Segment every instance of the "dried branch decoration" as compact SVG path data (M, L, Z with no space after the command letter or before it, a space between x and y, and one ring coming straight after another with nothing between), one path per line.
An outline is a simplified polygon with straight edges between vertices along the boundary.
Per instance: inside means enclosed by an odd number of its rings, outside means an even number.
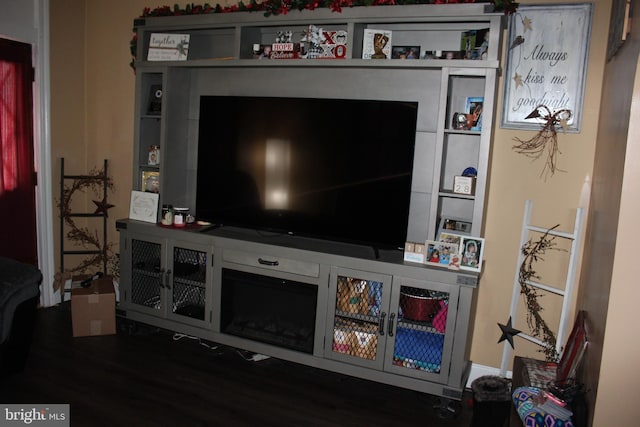
M105 171L94 168L84 178L73 180L71 185L65 185L62 194L62 199L58 201L57 206L65 223L70 228L65 237L75 244L87 248L95 249L99 253L90 255L75 267L56 274L54 290L60 289L64 285L64 281L76 273L84 273L90 268L103 264L105 260L104 254L105 250L96 230L92 231L85 227L79 227L74 221L71 209L71 201L76 192L92 191L97 195L106 183L107 189L113 191L115 186L111 177L105 175ZM106 246L106 261L113 271L109 272L113 275L117 275L117 255L112 252L110 243L104 242ZM97 208L96 212L107 216L106 209L113 206L106 203L106 199L96 203Z
M558 361L559 355L556 349L556 336L541 315L543 309L538 299L542 296L538 289L530 284L533 279L540 279L539 274L535 271L534 264L543 259L543 255L549 250L563 250L556 246L555 240L555 236L551 236L550 232L559 226L559 223L542 234L538 240L534 241L530 239L523 246L521 250L524 257L519 269L518 281L521 287L520 291L524 298L527 311L527 324L533 336L540 339L545 343L544 348L540 351L544 353L547 361L554 362Z
M519 143L512 148L518 153L523 154L536 160L546 153L546 160L543 168L541 174L546 179L549 174L553 175L557 171L562 171L557 168L557 156L561 153L558 147L557 134L556 128L558 125L565 131L568 127L568 122L573 115L571 111L567 109L562 109L552 113L549 108L541 104L536 107L525 119L541 118L545 121L542 128L535 136L528 140L522 140L517 137L513 139Z

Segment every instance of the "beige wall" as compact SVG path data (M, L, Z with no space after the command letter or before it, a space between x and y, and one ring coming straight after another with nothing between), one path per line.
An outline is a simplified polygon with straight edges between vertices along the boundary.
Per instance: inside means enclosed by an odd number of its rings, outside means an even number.
M51 2L50 13L50 65L51 95L50 99L51 111L51 149L52 191L54 199L54 239L56 271L59 271L59 258L60 236L58 226L60 221L57 204L60 198L60 157L65 159L65 173L79 174L88 173L86 153L89 145L86 139L86 130L88 126L85 110L86 100L86 84L85 31L86 25L84 0L56 0ZM80 195L74 198L74 212L83 212L86 208L86 199ZM65 267L78 261L71 258L65 261ZM92 167L102 165L91 161Z
M497 120L494 135L485 229L486 247L486 262L478 294L478 302L471 357L474 363L496 367L500 365L503 345L495 345L500 332L495 323L505 323L508 318L519 249L520 233L526 199L533 200L533 224L546 228L559 224L561 230L572 231L577 207L587 207L582 196L585 180L592 175L600 97L607 37L610 2L598 1L594 6L581 133L558 133L559 149L558 168L567 172L558 172L545 180L540 176L543 158L534 162L529 158L513 152L514 137L525 139L531 138L535 132L500 128L504 80L512 76L502 76L498 93ZM515 354L543 358L536 347L516 337ZM553 284L556 277L563 281L566 265L560 264L558 274L544 275L541 281ZM518 318L513 320L517 329L528 331L524 315L525 309L520 306ZM550 325L557 317L550 308L544 317ZM543 305L548 300L550 305L555 297L549 296L542 299ZM537 5L554 1L536 1Z
M615 57L606 65L602 106L594 172L594 188L592 199L593 220L589 228L591 243L585 253L583 289L580 295L580 304L590 313L590 345L585 366L587 385L597 397L593 419L593 426L637 426L636 399L624 391L634 389L639 377L632 364L640 357L640 344L636 338L634 323L640 292L637 282L636 261L637 243L640 233L636 225L640 203L640 130L637 119L640 114L640 75L638 75L640 46L640 28L632 25L632 33ZM635 20L640 15L636 9Z
M57 172L59 156L67 158L67 168L81 173L101 164L104 158L108 159L116 187L109 201L116 206L109 211L109 233L114 244L118 237L114 227L115 218L127 217L131 185L133 134L134 73L129 66L129 44L132 34L132 20L141 14L144 7L157 7L145 0L106 2L79 0L51 0L52 140L53 170ZM572 229L576 208L587 204L582 196L585 179L592 176L598 128L610 4L611 0L595 1L581 134L559 134L560 154L558 167L564 170L545 180L540 177L541 164L512 151L513 137L530 138L534 132L508 130L499 128L502 106L498 101L491 165L491 173L486 214L486 262L480 287L477 293L477 304L473 327L471 358L475 363L496 368L500 366L503 344L496 344L500 332L496 324L505 322L508 316L519 245L520 231L525 200L530 199L534 201L534 223L541 226L560 224L562 229ZM516 338L516 353L540 357L536 350ZM502 76L497 99L501 100L504 80L509 76ZM515 327L527 330L519 317ZM558 3L546 0L536 0L535 3ZM612 298L625 298L617 293Z

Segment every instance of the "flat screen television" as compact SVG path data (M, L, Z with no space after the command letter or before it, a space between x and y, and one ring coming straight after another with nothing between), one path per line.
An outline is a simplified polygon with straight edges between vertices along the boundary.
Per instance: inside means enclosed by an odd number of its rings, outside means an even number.
M197 218L221 225L229 225L373 246L380 249L403 248L406 238L410 201L418 103L414 102L337 99L232 96L200 96L197 175L196 212Z

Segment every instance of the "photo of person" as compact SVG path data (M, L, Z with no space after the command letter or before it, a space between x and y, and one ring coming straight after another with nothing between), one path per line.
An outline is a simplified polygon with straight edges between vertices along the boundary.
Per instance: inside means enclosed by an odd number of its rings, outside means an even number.
M460 257L461 255L460 264L460 268L475 271L480 271L481 267L483 246L484 244L484 239L473 237L464 237L461 242Z
M445 267L449 266L452 254L458 253L458 246L455 244L443 242L433 241L426 241L427 251L427 259L426 263L440 266Z
M439 250L434 248L431 252L429 257L428 260L430 262L435 263L439 263L440 261L440 255Z

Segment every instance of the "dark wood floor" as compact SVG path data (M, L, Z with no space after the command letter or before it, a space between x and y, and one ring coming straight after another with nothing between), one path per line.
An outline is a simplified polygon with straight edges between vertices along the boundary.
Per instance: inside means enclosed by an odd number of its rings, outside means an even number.
M208 348L190 338L175 340L171 333L151 328L140 328L132 333L124 333L121 323L119 334L112 336L71 338L70 309L67 305L38 310L36 331L26 371L3 380L0 389L0 403L70 403L72 426L305 426L345 426L364 427L387 426L467 426L471 424L472 413L467 396L458 405L462 408L453 416L445 416L437 407L441 400L437 397L341 375L276 359L269 359L258 362L247 361L234 349L226 347Z

